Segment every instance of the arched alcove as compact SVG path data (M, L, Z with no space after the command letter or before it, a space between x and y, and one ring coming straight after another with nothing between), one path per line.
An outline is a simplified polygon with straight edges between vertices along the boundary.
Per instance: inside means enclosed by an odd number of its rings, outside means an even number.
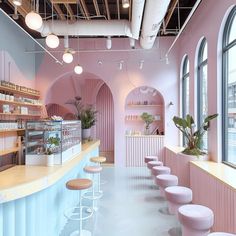
M104 83L99 89L96 98L96 108L98 112L97 119L96 130L96 134L97 138L99 138L101 142L100 149L100 155L102 156L106 156L108 164L109 163L114 163L114 106L113 97L111 92L108 86Z
M155 117L155 121L151 124L150 128L151 134L164 134L164 101L163 97L158 90L154 88L146 86L142 86L134 89L130 92L126 98L125 109L125 118L126 134L144 134L144 122L140 117L143 112L147 112Z

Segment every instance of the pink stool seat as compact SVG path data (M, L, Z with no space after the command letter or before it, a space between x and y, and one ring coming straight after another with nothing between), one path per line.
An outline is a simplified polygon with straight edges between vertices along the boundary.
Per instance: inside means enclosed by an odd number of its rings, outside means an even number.
M151 169L152 175L157 176L158 175L158 171L157 167L162 166L163 166L163 161L162 163L161 161L159 166L156 166L152 167L152 171Z
M160 195L163 197L165 197L164 189L167 187L171 186L175 186L178 185L178 177L174 175L166 174L162 174L157 176L156 177L155 182L160 188Z
M171 173L171 169L169 167L165 166L156 166L155 169L155 175L158 176L156 175L166 174L170 174Z
M151 169L155 166L160 166L162 164L163 166L163 163L159 161L149 161L147 164L148 169L153 170Z
M100 166L85 166L84 169L85 172L93 174L96 173L100 173L102 171L102 167Z
M186 204L190 203L192 200L192 190L189 188L181 186L173 186L165 188L165 196L168 203L169 212L172 214L178 214L178 208L183 205Z
M209 233L211 227L212 227L214 220L214 215L212 210L207 207L200 205L190 204L189 204L181 206L178 210L178 218L182 226L182 236L207 236Z
M236 236L236 234L227 233L223 232L216 232L208 234L208 236Z
M150 161L158 161L158 157L156 156L145 156L144 161L146 163L148 163Z

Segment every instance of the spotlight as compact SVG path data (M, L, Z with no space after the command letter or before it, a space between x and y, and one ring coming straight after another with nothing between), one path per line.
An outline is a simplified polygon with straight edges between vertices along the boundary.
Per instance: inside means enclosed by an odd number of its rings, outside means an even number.
M122 0L122 4L123 8L129 8L130 6L129 0Z
M122 70L124 61L122 59L119 64L119 70Z
M112 41L110 36L108 36L106 40L106 47L107 49L111 49L112 45Z
M81 74L83 71L82 65L81 67L79 64L74 67L74 72L77 74Z
M143 69L144 60L141 60L139 64L140 71L142 69Z
M59 45L59 40L58 36L55 35L51 33L52 34L49 34L46 38L46 45L50 48L57 48Z
M28 13L25 18L25 22L26 24L30 29L37 30L40 28L41 28L42 24L43 24L42 17L37 13L33 11L32 11Z
M135 39L133 38L129 38L130 43L130 47L133 49L135 49Z
M66 50L63 55L63 60L64 62L69 64L70 63L73 61L73 56L70 52Z

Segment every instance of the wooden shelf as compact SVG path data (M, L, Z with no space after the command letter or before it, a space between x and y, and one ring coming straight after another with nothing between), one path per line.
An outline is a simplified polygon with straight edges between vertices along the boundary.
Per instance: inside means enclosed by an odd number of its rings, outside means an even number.
M40 104L34 104L22 102L10 101L4 100L0 100L0 103L4 103L17 105L26 106L38 107L42 107L44 105Z
M154 104L152 105L147 105L139 104L141 105L135 104L130 105L132 104L126 105L129 107L135 107L133 108L137 107L141 107L139 108L144 107L146 108L151 107L162 107L163 105Z
M0 90L5 90L3 91L11 92L16 94L27 95L25 96L30 96L38 98L41 96L33 93L21 91L10 88L5 87L0 85Z
M26 114L12 113L0 113L0 115L13 116L22 116L26 117L24 116L33 117L40 117L41 115L40 114L36 115L30 114Z
M12 153L18 152L19 150L19 148L17 147L13 147L15 148L6 149L2 151L0 151L0 156L5 155Z
M7 130L0 130L0 133L8 133L12 132L25 131L25 129L9 129Z

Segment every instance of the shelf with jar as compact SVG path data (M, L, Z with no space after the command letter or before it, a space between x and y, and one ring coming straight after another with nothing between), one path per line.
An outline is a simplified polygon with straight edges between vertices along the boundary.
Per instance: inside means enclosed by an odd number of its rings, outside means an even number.
M143 121L140 115L126 115L125 117L125 121L142 121L143 123ZM161 121L161 116L159 115L154 115L154 119L155 118L154 122Z

